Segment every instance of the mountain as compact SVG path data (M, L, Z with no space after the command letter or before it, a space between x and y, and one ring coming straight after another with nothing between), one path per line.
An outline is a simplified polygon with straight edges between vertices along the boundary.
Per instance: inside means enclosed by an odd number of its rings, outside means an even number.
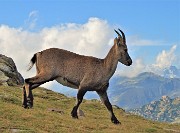
M145 118L157 121L166 122L175 122L180 120L180 96L179 98L171 99L170 97L166 96L162 96L162 99L158 100L159 101L154 101L149 104L143 106L139 108L130 110L129 112L135 114L135 115L139 115L145 117Z
M116 77L111 80L110 84L110 88L108 89L108 93L112 103L127 110L130 109L137 108L156 100L160 99L163 95L167 95L173 98L173 97L177 97L180 96L180 79L178 78L171 78L171 79L160 76L153 73L147 72L145 72L140 74L136 77L132 78L128 78Z
M146 67L146 72L152 72L163 77L168 78L180 78L180 69L175 66L170 66L165 68L161 68L153 66L154 65L150 65Z
M20 132L29 133L87 133L137 133L150 133L154 132L159 133L164 133L177 132L180 130L180 126L176 124L172 124L156 122L149 120L147 120L142 117L124 112L123 110L117 107L113 108L117 118L121 121L122 125L115 125L111 123L107 109L97 100L84 100L80 107L80 108L84 113L85 116L80 116L79 119L72 119L70 113L76 100L75 98L71 98L44 88L37 88L33 90L34 98L34 107L31 109L25 109L21 107L21 89L17 87L11 86L2 86L1 84L0 89L0 133L16 133Z
M180 69L178 69L178 68L174 66L170 66L169 68L165 68L163 71L162 76L166 77L167 78L180 78Z

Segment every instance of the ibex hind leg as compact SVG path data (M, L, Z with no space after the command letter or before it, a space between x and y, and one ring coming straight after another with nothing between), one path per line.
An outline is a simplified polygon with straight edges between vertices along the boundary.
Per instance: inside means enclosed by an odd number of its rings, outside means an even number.
M25 101L24 99L24 104L23 104L25 108L32 108L33 106L33 97L32 90L37 87L44 83L49 81L53 79L49 78L51 77L44 74L39 74L36 76L31 78L25 79L25 85L24 89L25 87L25 92L27 92L23 95L26 95L26 100L24 97Z
M25 87L24 85L22 92L22 106L25 108L27 108L27 99Z

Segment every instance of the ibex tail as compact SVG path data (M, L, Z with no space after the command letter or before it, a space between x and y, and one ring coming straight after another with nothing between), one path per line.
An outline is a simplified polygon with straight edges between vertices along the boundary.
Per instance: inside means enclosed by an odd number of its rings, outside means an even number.
M26 70L29 71L31 69L36 62L37 58L36 54L34 54L34 55L31 59L29 64L29 68Z

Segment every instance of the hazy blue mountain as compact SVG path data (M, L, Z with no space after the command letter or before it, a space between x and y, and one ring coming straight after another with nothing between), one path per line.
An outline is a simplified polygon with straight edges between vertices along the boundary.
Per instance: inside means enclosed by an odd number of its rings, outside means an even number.
M135 115L139 115L145 117L145 118L157 121L166 122L170 122L179 123L180 117L180 96L179 98L171 99L170 97L166 96L162 96L162 98L160 100L156 101L154 101L150 103L139 108L130 110L129 112L135 114Z
M152 101L160 99L163 95L167 95L173 98L173 97L177 97L180 96L180 79L176 78L165 78L161 76L157 75L153 73L152 73L147 72L139 74L137 77L133 78L125 78L119 77L121 78L115 77L115 79L112 79L108 93L112 103L125 109L128 110L128 109L137 108L149 103Z
M167 78L180 78L180 69L178 69L178 68L174 66L170 66L170 67L163 70L163 72L162 76L163 76Z

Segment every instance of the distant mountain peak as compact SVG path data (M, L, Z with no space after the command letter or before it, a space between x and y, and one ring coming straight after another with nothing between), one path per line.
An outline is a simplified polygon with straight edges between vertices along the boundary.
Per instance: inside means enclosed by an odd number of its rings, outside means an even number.
M180 78L180 69L175 66L170 66L163 69L158 67L154 67L153 65L149 66L151 65L147 66L145 71L152 72L163 77L168 78L172 78L170 79L175 78Z
M167 78L180 78L180 69L179 69L175 66L171 66L169 67L164 69L163 72L162 76L166 77Z

